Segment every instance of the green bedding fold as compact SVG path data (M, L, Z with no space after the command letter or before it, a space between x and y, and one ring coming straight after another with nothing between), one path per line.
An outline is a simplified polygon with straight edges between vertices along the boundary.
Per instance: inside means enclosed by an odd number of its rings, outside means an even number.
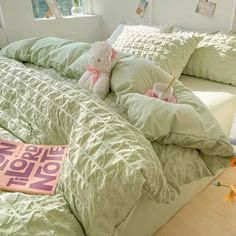
M20 63L6 58L0 57L0 95L0 123L2 127L10 131L17 137L26 142L33 143L56 144L69 143L69 153L65 161L58 189L62 191L73 213L83 226L87 235L111 235L115 227L125 218L135 205L141 195L142 189L147 191L159 202L168 202L175 198L176 190L168 183L163 172L161 164L150 144L145 138L142 133L130 124L122 117L111 110L101 101L75 86L70 86L66 83L62 83L37 71L27 68ZM4 221L1 227L11 227Z
M161 161L164 171L169 182L174 186L181 186L203 177L215 174L222 168L229 165L229 158L232 157L232 147L229 143L229 141L213 115L209 110L191 91L184 87L180 81L175 81L173 85L174 92L173 93L177 100L177 103L170 103L151 97L144 95L147 90L152 88L155 83L160 82L170 83L171 77L160 68L149 61L135 57L126 57L119 61L113 71L111 83L113 91L117 95L116 102L120 109L120 113L132 124L141 131L152 144L153 148Z
M232 152L232 148L228 145L228 141L214 118L205 106L196 106L195 102L195 107L189 104L194 101L190 99L191 94L187 95L189 99L184 103L180 102L180 96L177 96L179 103L177 104L170 103L136 93L129 94L117 97L117 102L122 108L123 113L126 114L132 124L143 132L147 139L151 141L166 144L175 144L186 148L199 149L204 154L215 156L213 155L230 156ZM181 94L183 95L189 92L186 91L182 90ZM179 84L175 86L179 86L183 88L183 86Z
M15 193L5 192L0 190L0 231L1 235L6 236L14 236L12 235L23 236L33 235L42 236L49 236L53 235L62 236L68 235L73 236L83 236L85 235L82 228L76 218L71 212L69 206L64 197L62 192L50 197L46 196L37 196L29 195L21 193Z
M86 53L90 47L89 43L78 42L74 42L69 40L61 39L53 37L46 37L44 38L32 38L18 41L14 42L1 50L0 54L9 58L17 60L23 62L30 62L43 67L48 68L53 68L58 71L65 76L76 78L80 78L86 69L86 65L88 61L88 53Z
M84 70L88 59L89 44L54 38L29 39L14 43L1 51L0 64L0 126L24 142L50 144L69 144L69 152L64 164L56 195L61 197L68 205L77 221L71 221L75 228L72 231L81 225L87 236L112 235L116 226L120 224L134 208L140 197L143 190L147 191L157 202L170 202L176 197L180 186L198 179L216 174L219 170L227 165L232 154L232 148L217 122L206 106L179 82L174 83L174 91L179 104L170 104L143 95L156 81L168 82L171 78L168 74L147 60L121 55L113 70L111 80L112 90L116 94L108 97L116 100L115 109L111 109L108 105L86 91L80 89L77 82ZM0 229L7 231L12 230L12 226L7 224L8 209L2 208L1 214L5 217L0 218ZM14 60L32 63L42 67L27 65L28 67ZM41 203L45 198L35 197ZM2 191L0 197L4 198L6 193ZM43 68L54 68L59 74L52 70ZM31 218L27 224L31 225Z

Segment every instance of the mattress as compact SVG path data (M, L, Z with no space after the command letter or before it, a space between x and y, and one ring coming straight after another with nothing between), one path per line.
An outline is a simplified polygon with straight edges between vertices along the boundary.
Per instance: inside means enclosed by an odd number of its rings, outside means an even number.
M234 115L236 111L236 87L206 80L199 78L188 76L182 75L180 79L185 85L187 87L192 90L195 95L207 105L212 112L227 135L229 135Z
M176 200L169 204L160 204L156 203L148 193L143 192L139 202L137 204L135 209L130 214L116 229L114 236L151 236L168 221L178 210L185 205L191 200L210 183L220 174L223 170L213 177L207 177L189 184L185 185L180 188L180 195L176 199Z
M129 236L133 235L138 236L149 236L153 234L169 220L172 216L192 199L211 182L224 170L221 170L215 177L207 177L202 179L180 187L180 195L175 201L169 204L158 204L144 191L133 212L118 226L114 235L117 236ZM234 115L236 111L236 89L235 87L194 77L182 75L180 79L194 94L208 106L218 121L225 133L229 135Z

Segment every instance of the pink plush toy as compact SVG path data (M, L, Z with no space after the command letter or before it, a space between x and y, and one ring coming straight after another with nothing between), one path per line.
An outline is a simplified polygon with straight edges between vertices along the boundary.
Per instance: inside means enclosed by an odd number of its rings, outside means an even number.
M116 56L116 52L110 45L107 41L102 41L104 42L98 42L92 45L90 52L89 64L87 66L87 70L82 76L79 81L79 86L84 89L91 91L95 94L101 99L104 99L109 92L110 86L110 75L112 67L112 60L114 60Z

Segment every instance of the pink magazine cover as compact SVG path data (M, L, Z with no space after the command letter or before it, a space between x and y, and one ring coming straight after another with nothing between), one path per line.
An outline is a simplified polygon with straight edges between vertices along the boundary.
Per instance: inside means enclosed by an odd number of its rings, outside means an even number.
M11 191L23 192L32 194L49 195L53 195L55 191L58 181L63 161L66 156L67 152L67 145L42 145L26 144L18 142L13 142L5 140L0 140L0 189Z

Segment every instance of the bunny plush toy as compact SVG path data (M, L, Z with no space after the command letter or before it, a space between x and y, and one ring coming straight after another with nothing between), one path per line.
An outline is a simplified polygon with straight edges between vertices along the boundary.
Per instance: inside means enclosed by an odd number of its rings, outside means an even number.
M115 59L116 55L116 52L110 45L107 41L102 41L104 42L98 42L92 45L91 49L90 47L90 52L89 63L87 66L87 70L82 76L79 81L79 87L91 91L101 99L104 99L109 92L110 88L110 76L113 63L111 62Z

